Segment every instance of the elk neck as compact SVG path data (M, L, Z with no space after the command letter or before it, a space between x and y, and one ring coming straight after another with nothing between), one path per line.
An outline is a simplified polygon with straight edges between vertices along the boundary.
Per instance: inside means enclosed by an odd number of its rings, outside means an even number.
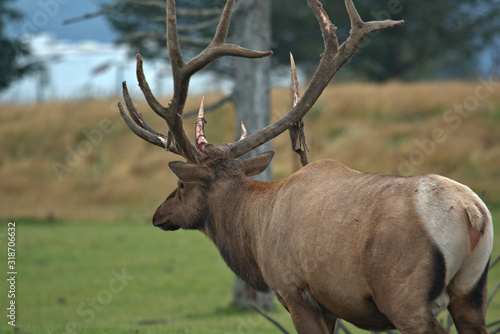
M210 216L207 220L203 231L216 245L222 257L233 272L258 291L268 291L269 287L264 281L259 265L259 257L258 250L266 232L276 193L281 186L281 182L259 182L246 177L225 181L220 185L210 190L209 200Z

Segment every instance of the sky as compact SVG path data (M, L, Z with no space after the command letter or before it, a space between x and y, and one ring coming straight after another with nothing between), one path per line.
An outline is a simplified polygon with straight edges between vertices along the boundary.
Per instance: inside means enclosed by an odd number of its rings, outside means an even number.
M95 40L101 42L113 42L117 37L103 16L67 25L63 25L63 21L72 18L78 17L88 13L92 13L98 11L106 0L16 0L12 2L12 6L22 12L25 16L21 21L9 24L7 28L7 33L11 36L18 36L26 34L42 32L50 33L57 39L75 42L85 40Z
M34 56L44 61L46 70L41 78L41 74L28 76L16 82L0 95L0 103L9 102L33 102L37 100L45 100L75 98L89 97L113 96L117 91L121 91L121 81L125 80L130 83L131 94L139 94L135 76L135 57L130 58L126 48L112 45L117 37L103 16L82 21L63 26L63 21L99 11L102 4L110 0L15 0L10 5L24 14L23 19L6 27L6 32L9 37L18 37L24 35L31 35L29 42ZM168 64L163 60L149 60L144 65L151 86L160 95L171 95L172 78L168 72ZM224 79L215 79L209 71L193 77L190 88L193 95L208 91L229 91L232 83Z

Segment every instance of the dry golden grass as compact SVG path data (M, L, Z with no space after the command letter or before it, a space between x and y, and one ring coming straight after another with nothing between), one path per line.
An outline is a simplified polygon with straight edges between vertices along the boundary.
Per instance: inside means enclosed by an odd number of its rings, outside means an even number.
M109 221L127 219L150 219L154 210L175 186L176 180L166 163L179 158L137 138L126 126L118 114L115 101L67 101L38 105L0 105L0 141L3 145L0 160L0 215L12 219L27 217ZM391 82L383 85L369 84L340 84L329 87L305 119L310 161L326 158L336 159L355 169L367 172L404 174L439 173L468 185L477 192L485 191L487 204L500 205L500 84L491 83L486 86L475 82L419 83L408 84ZM235 120L231 105L226 105L221 110L208 114L207 136L215 145L234 140ZM297 164L297 158L291 153L288 135L283 133L271 143L277 152L273 166L273 178L282 178L292 173ZM291 102L287 89L274 89L272 96L272 118L276 119L288 111ZM164 122L151 112L143 102L137 104L146 119L159 130L165 130ZM188 102L187 109L195 109L200 99L192 96ZM462 110L470 109L470 115L463 116L453 111L465 105ZM207 96L207 105L221 96ZM186 119L185 124L189 127L195 120ZM193 131L187 127L188 136Z

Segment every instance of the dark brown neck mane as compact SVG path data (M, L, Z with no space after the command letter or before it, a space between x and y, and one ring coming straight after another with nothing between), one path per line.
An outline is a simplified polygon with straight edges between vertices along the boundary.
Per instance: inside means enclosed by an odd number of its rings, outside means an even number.
M259 182L243 176L237 180L228 181L227 187L234 188L230 191L220 191L216 194L210 194L209 198L216 198L209 203L211 215L207 221L203 232L212 240L219 250L222 257L233 272L257 291L268 292L269 288L263 279L255 252L258 240L263 233L267 219L261 215L255 215L255 209L258 205L260 212L271 212L271 210L266 210L262 207L272 205L273 197L277 184L273 182Z

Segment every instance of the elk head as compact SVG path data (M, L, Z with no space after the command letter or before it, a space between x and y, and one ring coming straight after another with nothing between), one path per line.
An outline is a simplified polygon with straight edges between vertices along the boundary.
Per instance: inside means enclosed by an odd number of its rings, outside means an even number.
M273 152L240 162L235 159L268 141L297 124L301 124L302 117L309 111L337 71L350 59L359 47L364 37L372 31L402 25L404 21L384 21L362 22L351 0L344 0L351 22L351 34L340 46L335 33L336 27L330 21L319 0L307 0L309 6L316 17L323 37L325 50L318 66L306 91L289 112L276 122L248 136L242 125L242 137L238 142L216 147L208 143L203 133L203 104L196 125L195 136L196 145L191 143L184 131L182 114L188 94L189 81L192 75L220 57L227 56L258 58L269 56L273 52L261 52L247 49L225 42L228 31L234 0L228 0L223 10L214 38L207 48L188 62L184 62L180 49L177 32L177 23L174 0L167 0L167 44L171 61L174 85L174 93L170 104L166 107L160 104L151 91L144 75L141 56L137 54L137 79L148 104L154 112L165 120L168 126L168 135L160 134L147 123L138 112L131 99L125 81L123 85L124 100L130 116L127 115L121 103L118 104L121 115L131 130L142 139L185 158L186 162L171 162L170 167L179 178L178 187L157 210L153 219L154 224L165 230L175 230L179 228L193 229L200 228L207 213L207 192L216 184L222 184L228 179L242 178L262 172L272 159ZM293 95L298 97L298 87Z
M209 194L216 187L216 192L222 192L229 191L232 186L241 182L246 177L259 174L267 168L275 152L266 152L255 157L240 161L234 160L222 155L215 158L211 157L199 164L193 164L177 161L169 163L169 167L179 177L178 186L157 209L153 217L153 225L167 231L171 231L179 229L203 229L210 214L208 200Z
M259 174L268 167L275 152L268 152L240 161L232 159L227 147L216 148L205 140L204 130L203 101L202 103L196 124L196 142L198 150L210 152L196 164L179 161L170 162L169 166L179 179L178 186L157 209L153 217L153 225L158 227L165 231L171 231L179 229L203 229L210 214L208 202L209 192L213 192L215 183L217 192L229 192L233 184L242 184L245 178L251 176ZM242 124L242 129L244 134L240 140L245 138L245 130Z

